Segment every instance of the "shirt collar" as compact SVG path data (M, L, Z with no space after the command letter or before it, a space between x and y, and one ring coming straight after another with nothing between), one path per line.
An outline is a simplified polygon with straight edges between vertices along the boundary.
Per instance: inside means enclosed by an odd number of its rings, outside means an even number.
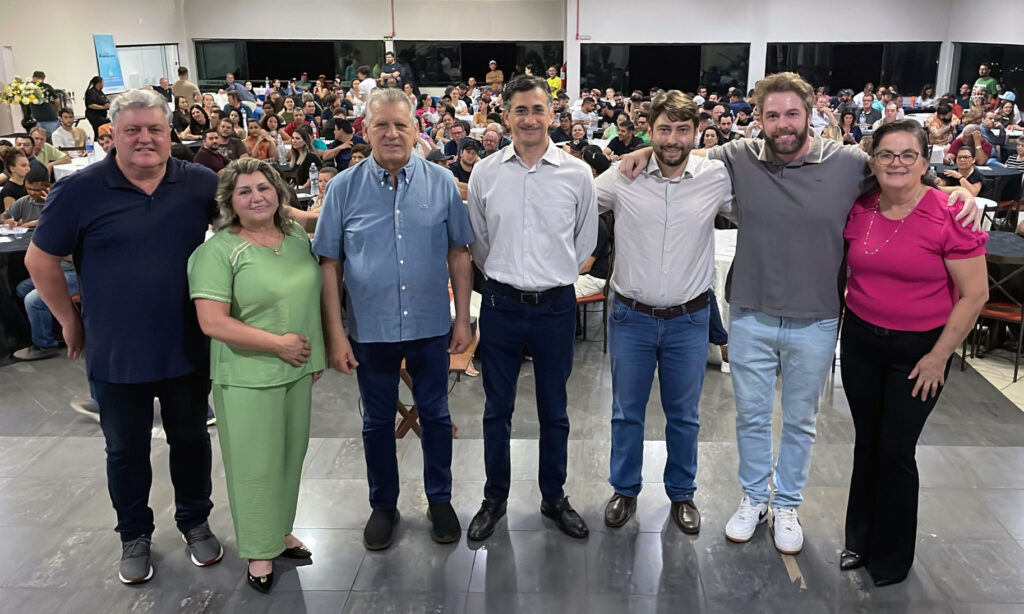
M656 154L652 153L647 165L643 171L645 175L661 181L677 182L683 179L695 177L697 167L701 162L698 157L692 154L688 155L686 164L683 173L678 177L669 179L664 177L657 162Z
M375 181L379 182L382 186L389 183L390 173L376 162L375 158L372 155L367 158L368 163L368 167ZM398 177L408 185L411 181L414 170L417 157L411 154L408 162L398 172Z
M99 163L99 171L106 185L113 188L118 187L133 189L139 189L125 177L116 163L116 149L112 148L105 159ZM161 180L160 186L169 183L175 183L181 180L183 172L183 162L172 157L168 157L165 174Z
M546 162L557 167L561 165L561 160L558 155L560 150L554 144L552 140L548 138L546 151L541 157L540 162ZM502 153L501 161L504 163L514 158L523 162L515 150L514 142L500 150Z
M770 149L767 145L767 141L762 138L760 143L761 147L757 160L779 166L798 166L809 163L818 163L822 162L824 154L824 140L818 135L812 133L810 146L805 154L800 158L795 159L788 163L783 163Z

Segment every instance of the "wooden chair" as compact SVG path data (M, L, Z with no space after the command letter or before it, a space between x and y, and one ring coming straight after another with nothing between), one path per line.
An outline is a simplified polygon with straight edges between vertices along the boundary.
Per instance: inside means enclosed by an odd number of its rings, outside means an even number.
M983 328L982 323L990 320L987 337L987 346L991 345L993 338L998 338L998 325L993 327L992 323L1006 323L1016 325L1018 330L1014 356L1014 369L1013 382L1017 382L1022 345L1024 338L1024 303L1008 302L989 302L984 305L976 322L972 342L971 356L981 356L983 352L979 342ZM966 340L962 349L966 352ZM961 371L964 368L962 358Z

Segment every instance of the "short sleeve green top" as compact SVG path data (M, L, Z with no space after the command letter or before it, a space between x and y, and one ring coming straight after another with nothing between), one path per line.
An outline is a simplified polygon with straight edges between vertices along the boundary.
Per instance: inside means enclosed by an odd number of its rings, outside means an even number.
M321 321L320 299L322 280L317 260L312 253L308 236L297 223L290 221L282 243L277 248L265 247L248 242L229 229L219 231L192 254L187 265L191 299L200 298L230 303L230 316L246 324L274 334L297 333L307 337L311 346L310 360L298 367L292 366L274 353L234 348L216 340L211 340L211 380L219 385L260 388L284 385L325 367L325 355Z

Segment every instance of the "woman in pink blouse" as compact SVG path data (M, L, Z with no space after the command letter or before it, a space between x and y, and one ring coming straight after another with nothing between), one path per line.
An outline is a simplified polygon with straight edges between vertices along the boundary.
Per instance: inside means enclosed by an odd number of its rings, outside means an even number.
M947 207L947 196L927 183L928 137L924 129L914 120L899 120L880 127L873 135L870 165L880 189L860 198L852 209L844 232L850 273L841 348L842 377L856 431L853 468L846 519L845 546L839 566L845 570L865 566L878 587L904 581L914 560L919 483L915 457L916 442L941 390L955 349L968 334L988 296L985 254L986 234L963 228L955 219L961 206Z

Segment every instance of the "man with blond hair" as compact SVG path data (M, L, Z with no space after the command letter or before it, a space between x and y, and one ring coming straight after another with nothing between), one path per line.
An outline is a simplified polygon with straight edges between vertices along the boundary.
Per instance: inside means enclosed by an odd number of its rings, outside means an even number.
M804 538L797 511L808 476L820 395L830 372L837 341L840 304L837 288L845 252L843 230L852 205L862 192L868 157L862 150L814 135L810 128L813 88L796 73L786 72L770 75L756 84L755 99L762 127L761 138L737 140L705 151L708 158L723 162L731 177L734 200L731 216L738 224L737 248L725 297L731 304L729 353L737 413L736 425L739 460L738 476L744 493L739 506L726 525L726 537L733 542L748 542L771 508L775 548L786 555L800 553ZM781 374L782 433L774 468L771 421L776 383ZM646 152L636 152L629 164L620 164L620 171L634 175L636 162L644 165ZM965 225L979 218L974 206L964 208Z

